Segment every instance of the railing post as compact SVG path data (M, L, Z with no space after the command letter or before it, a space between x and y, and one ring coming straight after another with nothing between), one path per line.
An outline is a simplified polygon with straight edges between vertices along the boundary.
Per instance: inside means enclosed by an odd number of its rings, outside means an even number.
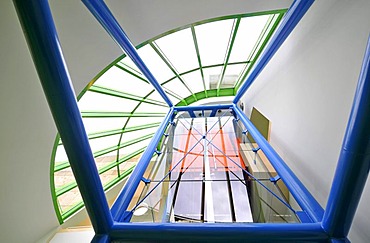
M59 41L47 0L13 0L34 62L46 97L56 125L62 139L68 158L92 224L96 234L107 234L111 229L113 222L92 153L84 127L71 82L61 49Z
M369 37L365 54L359 79L348 124L345 135L338 163L328 201L322 224L323 228L331 236L338 238L343 238L347 237L349 231L364 187L367 179L370 167L370 37Z

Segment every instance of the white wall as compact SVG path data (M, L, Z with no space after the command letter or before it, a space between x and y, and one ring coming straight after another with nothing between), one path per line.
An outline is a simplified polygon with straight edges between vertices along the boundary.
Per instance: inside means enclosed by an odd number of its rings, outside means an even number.
M354 95L355 90L370 29L370 1L366 0L351 1L341 0L316 1L290 36L242 99L247 106L246 113L250 113L252 106L257 107L272 123L271 143L323 207L325 207L339 154ZM370 242L370 211L368 205L370 201L370 182L368 179L350 234L350 239L354 242Z
M0 125L0 230L0 242L34 242L51 232L58 226L50 194L49 169L52 147L56 133L56 129L51 116L19 23L13 4L10 0L0 1L0 110L1 114ZM170 29L204 19L233 14L288 7L292 0L287 0L276 2L255 0L213 1L209 0L173 1L168 0L148 1L131 1L109 0L108 3L135 45ZM94 76L117 57L121 55L121 51L87 11L80 1L72 0L51 0L51 4L63 50L76 92L79 93Z

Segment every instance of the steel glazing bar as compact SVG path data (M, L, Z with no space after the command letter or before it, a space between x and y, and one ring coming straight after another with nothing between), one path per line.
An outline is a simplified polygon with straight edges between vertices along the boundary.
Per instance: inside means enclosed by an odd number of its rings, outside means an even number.
M356 91L340 155L328 200L327 205L322 224L325 231L335 238L345 238L348 234L363 190L369 173L370 165L370 37L369 37Z
M132 60L138 68L159 93L168 105L172 108L173 104L158 82L138 54L135 47L131 42L128 37L112 14L109 9L106 5L103 0L81 0L85 5L104 28L115 41L126 53Z
M122 240L132 242L150 242L156 239L170 239L171 242L189 242L189 238L193 242L282 242L328 242L328 237L319 223L285 224L260 224L256 223L242 224L238 223L228 224L219 223L215 224L189 223L185 224L179 223L152 223L148 224L128 223L115 223L110 234L111 240Z
M103 87L98 86L96 85L92 85L89 90L90 92L94 92L102 94L116 97L130 100L137 101L150 104L155 105L166 107L167 107L166 103L163 103L163 102L141 97L136 95L126 93L111 89Z
M82 111L81 114L83 118L106 118L111 117L109 118L116 117L162 117L166 115L166 113L146 112L147 113L139 112L134 113L128 112L112 112L98 111L94 112Z
M205 82L204 74L202 65L200 55L198 43L195 31L194 25L191 25L191 29L194 45L194 46L196 50L197 57L199 66L199 69L201 73L203 85L205 95L206 99L208 97L207 90ZM182 75L181 73L180 75Z
M107 234L112 226L113 222L98 173L85 130L72 86L69 74L66 66L50 9L47 0L31 0L27 1L19 0L13 0L34 62L46 97L56 125L61 137L76 180L92 224L96 234Z
M271 40L262 54L256 63L252 71L237 93L233 101L235 105L245 93L255 80L259 74L267 64L289 35L307 11L315 0L295 0L283 19L281 24L276 31Z
M125 186L112 207L111 211L113 216L116 221L121 221L128 206L138 186L149 163L151 159L154 152L156 151L157 145L160 141L164 133L167 126L171 120L174 112L174 108L172 107L162 122L148 146L143 154L140 159L135 169L132 173Z
M300 206L309 216L314 222L321 222L322 217L324 212L320 205L300 181L295 175L292 170L288 167L282 159L271 146L252 123L241 110L237 105L234 105L234 111L237 116L244 125L253 138L269 160L296 200Z

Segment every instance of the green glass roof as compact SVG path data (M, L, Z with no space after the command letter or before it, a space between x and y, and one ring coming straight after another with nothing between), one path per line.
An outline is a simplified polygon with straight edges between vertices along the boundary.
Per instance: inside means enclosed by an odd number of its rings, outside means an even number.
M137 49L140 56L176 106L186 106L204 99L227 97L231 100L247 76L274 31L278 25L286 10L278 10L266 12L229 16L198 22L173 30L140 44ZM130 174L137 162L169 108L154 88L128 57L124 54L108 66L91 81L79 96L79 106L104 188L108 189ZM51 171L51 183L53 199L60 223L84 205L80 195L61 141L57 135L53 153Z

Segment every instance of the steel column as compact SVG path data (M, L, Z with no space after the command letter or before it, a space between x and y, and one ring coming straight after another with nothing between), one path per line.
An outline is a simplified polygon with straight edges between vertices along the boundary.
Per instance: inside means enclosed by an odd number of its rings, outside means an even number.
M257 77L277 51L292 31L310 7L315 0L295 0L287 12L280 25L273 36L271 40L258 60L255 65L252 71L246 80L242 85L234 98L233 103L236 104L245 93L255 80Z
M370 167L370 37L369 37L366 50L358 83L349 120L346 131L338 163L328 201L322 224L324 229L332 236L336 238L341 238L347 236L351 226L361 195L367 179Z
M62 139L64 147L68 157L76 180L92 224L96 234L104 234L108 233L113 223L112 217L110 213L103 189L87 137L82 120L66 65L64 59L58 37L47 0L13 0L34 62L46 97L56 125Z
M147 67L136 51L136 49L127 36L104 2L105 1L99 0L81 0L85 5L95 17L104 28L115 41L126 53L149 81L159 93L168 105L171 107L174 106L161 86Z
M271 242L287 242L291 241L296 242L328 242L328 237L319 223L291 224L261 224L251 223L247 224L237 223L230 224L216 223L217 224L197 223L186 224L178 223L152 223L148 224L126 223L115 223L110 234L112 240L123 240L131 242L148 242L154 240L168 242L194 242Z
M120 221L123 220L124 214L129 204L133 197L138 186L149 163L153 155L156 150L157 146L163 135L167 126L171 120L174 112L174 108L172 107L164 119L156 132L153 137L145 151L141 157L140 160L125 185L125 186L112 207L111 211L113 216L116 221Z
M237 116L244 125L248 131L274 167L300 206L309 216L314 222L321 222L322 217L324 212L322 208L312 195L310 193L295 175L292 170L288 167L280 156L276 152L258 130L246 116L237 105L234 105L234 111Z

